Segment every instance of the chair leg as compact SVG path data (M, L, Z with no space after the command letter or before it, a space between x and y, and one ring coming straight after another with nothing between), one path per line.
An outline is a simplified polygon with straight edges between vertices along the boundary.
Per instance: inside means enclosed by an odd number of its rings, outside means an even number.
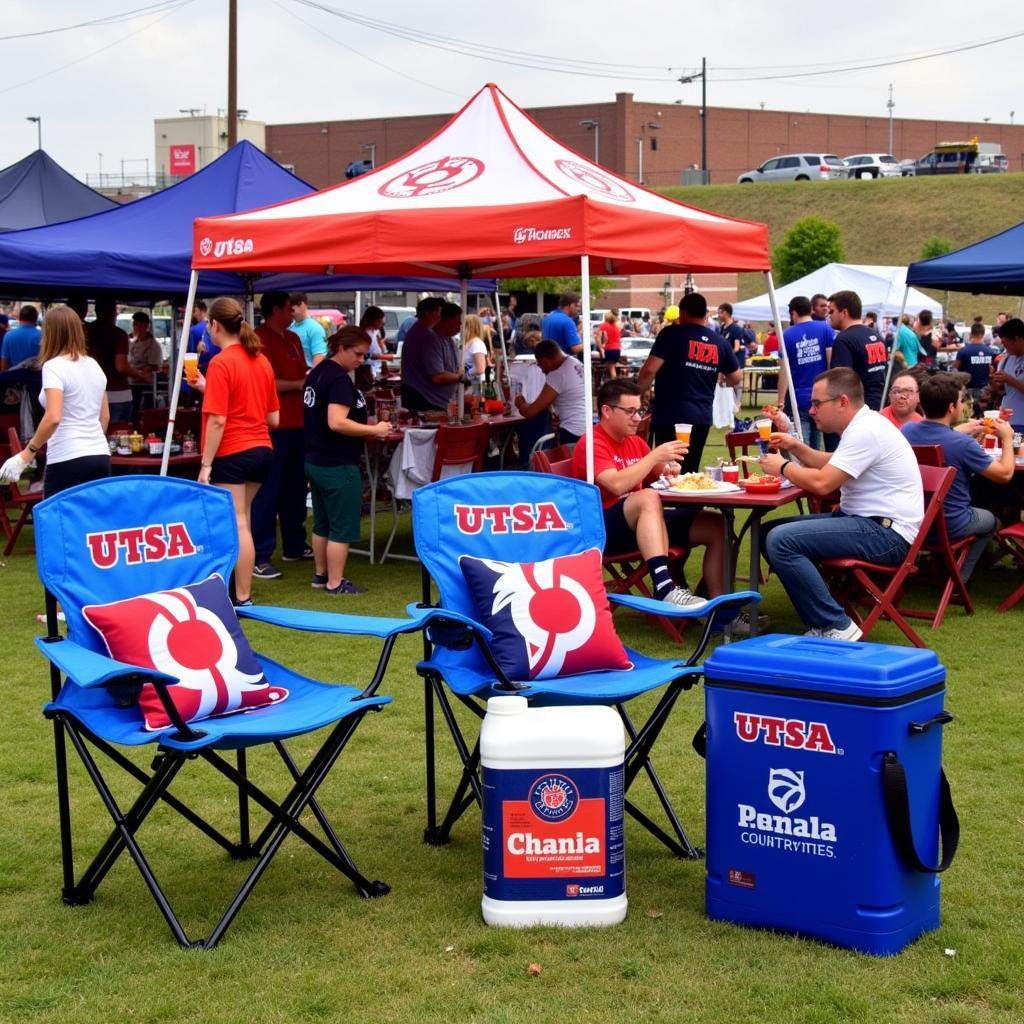
M426 770L427 823L423 836L424 842L434 844L437 831L436 757L434 723L434 685L432 677L427 674L424 678L424 726Z
M647 776L668 821L673 835L667 832L629 800L625 801L627 811L654 836L659 839L675 854L686 859L700 859L704 853L691 842L679 818L650 757L650 752L668 717L682 688L679 684L674 684L665 694L642 729L638 731L624 705L616 705L630 739L630 746L627 752L624 788L628 792L639 771L643 770Z
M1018 603L1022 599L1024 599L1024 583L1019 588L1012 593L1004 602L997 607L997 612L1004 613L1008 611Z
M471 752L455 716L454 710L445 692L442 679L433 677L433 692L448 728L463 768L460 780L440 826L435 825L432 831L424 836L424 841L431 845L443 845L449 843L451 829L473 803L482 804L482 790L478 772L479 764L479 741ZM474 712L479 713L478 709L473 707Z
M249 804L247 795L240 789L238 793L239 817L239 837L238 850L235 856L240 858L254 855L251 847L249 809ZM240 748L236 753L236 763L239 772L243 777L247 777L247 767L246 752L244 748Z

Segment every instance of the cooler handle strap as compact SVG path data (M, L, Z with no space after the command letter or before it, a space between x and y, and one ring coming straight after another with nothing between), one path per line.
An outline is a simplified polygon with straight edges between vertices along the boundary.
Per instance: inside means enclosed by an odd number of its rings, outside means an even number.
M939 826L942 856L940 863L936 866L930 866L922 862L918 854L912 831L908 790L905 771L896 753L890 751L884 755L882 767L883 789L887 819L895 847L904 863L915 870L928 873L941 873L950 866L956 853L960 835L960 826L945 773L940 769Z
M691 742L694 750L700 757L706 759L707 725L706 721L700 725Z

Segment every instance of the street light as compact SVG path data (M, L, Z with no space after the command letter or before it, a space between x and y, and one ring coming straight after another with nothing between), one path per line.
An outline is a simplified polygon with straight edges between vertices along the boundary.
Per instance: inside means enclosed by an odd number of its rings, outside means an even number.
M38 139L37 148L42 151L41 134L41 116L27 116L25 120L36 123L37 129L37 141Z
M701 168L705 184L710 183L707 161L707 93L706 58L702 56L701 72L682 76L677 80L682 84L689 84L700 78L702 86L702 91L700 115L701 119Z
M375 168L376 164L376 160L375 160L377 144L374 142L361 145L361 149L370 153L369 159L371 166L371 170Z
M661 124L652 120L641 125L641 135L637 138L638 150L638 184L644 185L643 172L643 154L644 134L645 130L660 130Z
M593 130L594 134L594 163L600 163L599 156L600 122L595 119L583 119L578 122L580 126Z

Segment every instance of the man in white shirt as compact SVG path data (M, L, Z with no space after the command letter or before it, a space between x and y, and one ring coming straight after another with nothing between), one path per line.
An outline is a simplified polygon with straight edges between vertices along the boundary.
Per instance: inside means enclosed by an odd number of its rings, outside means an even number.
M534 353L537 365L545 375L545 384L535 401L527 402L521 394L516 397L515 404L521 415L527 418L538 415L550 407L559 417L559 444L576 443L585 430L585 419L583 367L579 360L564 353L557 342L545 339L537 345Z
M764 544L767 557L802 619L809 626L808 635L847 640L860 640L861 631L831 594L816 566L823 559L849 557L886 565L899 566L916 537L924 515L923 491L917 462L909 443L892 423L866 406L860 375L846 366L821 373L815 380L809 410L820 431L842 435L834 453L813 450L788 434L772 434L771 443L799 460L799 464L772 452L760 459L762 471L787 477L793 484L821 497L840 489L841 502L837 512L775 520L767 526Z

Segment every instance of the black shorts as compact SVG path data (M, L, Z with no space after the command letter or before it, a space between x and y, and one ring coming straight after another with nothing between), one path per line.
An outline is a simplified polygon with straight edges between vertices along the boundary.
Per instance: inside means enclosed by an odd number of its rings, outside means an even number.
M611 350L605 349L603 360L606 365L615 365L621 360L621 350L617 349Z
M111 461L109 455L84 456L55 463L47 463L44 471L43 486L44 497L48 498L62 491L89 481L109 477L111 472Z
M228 484L263 483L268 477L273 461L273 449L269 447L256 447L222 457L215 457L212 464L211 484Z
M604 551L607 555L637 550L637 543L634 531L629 527L624 513L625 497L603 511L606 536ZM700 511L682 507L663 506L670 547L689 547L689 533L691 525Z

